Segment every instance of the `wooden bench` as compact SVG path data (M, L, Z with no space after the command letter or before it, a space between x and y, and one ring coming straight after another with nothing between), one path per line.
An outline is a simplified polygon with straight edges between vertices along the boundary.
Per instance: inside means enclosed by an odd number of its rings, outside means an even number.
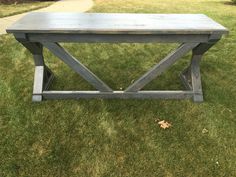
M222 35L227 34L228 30L208 17L202 14L134 14L96 13L29 13L6 30L9 33L13 33L16 39L33 54L35 65L35 71L33 91L33 101L41 101L45 99L87 98L152 98L173 99L192 98L196 102L203 102L203 96L199 63L204 53L221 39ZM80 61L74 57L59 44L60 42L113 43L180 43L180 46L168 55L123 91L114 91L86 67ZM60 91L48 90L54 76L52 72L45 64L43 54L43 47L45 47L60 59L97 89L97 91ZM162 90L145 91L141 89L147 84L162 73L187 53L192 51L192 57L189 66L179 75L187 90L166 91Z

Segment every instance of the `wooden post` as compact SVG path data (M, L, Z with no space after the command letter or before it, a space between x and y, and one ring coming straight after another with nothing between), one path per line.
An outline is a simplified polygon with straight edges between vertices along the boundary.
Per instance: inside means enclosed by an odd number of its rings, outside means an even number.
M43 47L41 43L35 42L31 42L27 41L27 35L19 34L15 34L15 38L27 49L30 51L33 56L35 67L34 82L33 86L33 90L32 101L38 102L43 100L43 95L42 97L43 90L44 90L48 89L54 77L53 73L52 72L45 64L43 54Z
M186 88L189 88L193 90L193 101L196 102L204 102L203 95L201 80L200 67L200 62L204 54L214 45L220 40L221 36L220 34L212 34L210 37L208 42L206 43L202 43L195 47L192 51L192 56L190 64L181 74L181 79L183 82ZM189 84L189 80L191 80L191 85Z

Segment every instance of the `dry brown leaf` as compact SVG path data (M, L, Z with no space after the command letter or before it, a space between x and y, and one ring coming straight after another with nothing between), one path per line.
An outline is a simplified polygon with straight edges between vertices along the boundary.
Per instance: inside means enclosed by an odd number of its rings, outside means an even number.
M157 123L161 126L160 127L164 129L172 127L171 126L171 124L164 120L160 121Z
M203 135L204 134L208 133L208 131L205 127L202 131Z

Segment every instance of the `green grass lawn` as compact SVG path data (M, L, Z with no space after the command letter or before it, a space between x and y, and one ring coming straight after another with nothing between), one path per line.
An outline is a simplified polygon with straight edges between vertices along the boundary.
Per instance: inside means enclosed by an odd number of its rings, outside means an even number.
M18 4L13 5L15 4L10 5L2 4L0 2L0 18L3 17L14 15L38 9L45 7L46 7L52 4L54 2L39 2L35 1L37 2L30 2Z
M152 176L199 176L226 177L236 176L236 51L236 6L229 5L228 1L220 0L134 0L100 0L90 12L124 12L147 13L204 13L225 26L230 30L230 34L224 38L206 54L201 64L202 78L205 100L203 104L196 104L189 100L104 100L100 99L47 101L40 103L31 102L32 85L34 69L30 53L26 50L9 35L0 36L0 176L25 176L89 176L131 176ZM162 58L176 45L152 44L66 44L65 47L76 56L114 89L124 88L129 85L131 81L146 71L156 62ZM47 63L57 76L51 89L93 89L87 83L65 65L54 57L48 51L44 51ZM146 89L183 89L178 77L179 72L188 65L190 54L176 64L166 73L148 85ZM165 119L172 124L172 128L164 130L160 128L155 121Z

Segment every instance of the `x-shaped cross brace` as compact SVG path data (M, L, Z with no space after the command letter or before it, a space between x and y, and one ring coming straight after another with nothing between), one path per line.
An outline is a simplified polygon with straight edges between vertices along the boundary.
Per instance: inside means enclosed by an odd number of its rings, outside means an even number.
M221 38L215 37L213 38L206 43L194 42L186 42L182 44L158 63L126 89L123 91L114 91L85 66L62 47L59 43L47 41L35 42L31 42L17 38L16 39L20 42L33 54L35 65L35 71L33 93L33 101L41 101L44 99L55 99L78 98L153 98L172 99L193 98L194 102L203 102L203 96L199 64L204 53L217 42ZM77 73L97 89L97 91L49 91L48 89L54 77L49 68L45 65L43 55L43 46L45 47ZM155 78L160 75L183 56L190 51L192 51L192 58L190 64L180 75L180 77L187 90L165 91L156 90L150 91L140 90Z

